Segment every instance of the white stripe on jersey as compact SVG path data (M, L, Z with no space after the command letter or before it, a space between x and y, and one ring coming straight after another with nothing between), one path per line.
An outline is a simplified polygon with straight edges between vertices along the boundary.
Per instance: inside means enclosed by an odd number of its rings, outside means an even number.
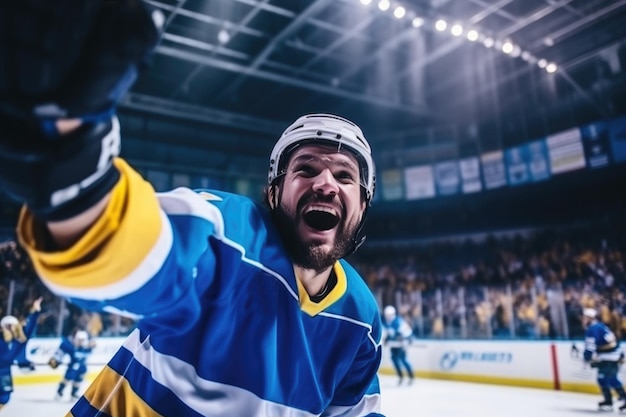
M203 416L222 417L242 416L251 417L313 417L317 415L305 411L262 399L253 393L241 388L204 379L197 375L195 368L190 364L170 355L165 355L155 350L151 345L149 335L141 344L139 336L139 330L135 329L128 337L122 346L132 352L134 359L151 372L153 380L171 390L182 402ZM224 394L220 399L206 400L205 392L219 392Z
M378 413L380 412L380 403L381 399L380 394L364 395L359 402L359 403L353 406L329 406L325 412L320 417L360 417Z

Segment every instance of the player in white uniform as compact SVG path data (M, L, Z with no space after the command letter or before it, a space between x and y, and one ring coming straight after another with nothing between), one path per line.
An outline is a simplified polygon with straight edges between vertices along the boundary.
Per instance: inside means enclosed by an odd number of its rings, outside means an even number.
M402 383L405 371L408 378L408 385L412 383L414 376L411 364L407 358L407 353L406 349L412 340L413 333L409 325L402 317L398 315L395 306L389 305L383 309L384 344L390 348L392 362L399 378L398 384Z

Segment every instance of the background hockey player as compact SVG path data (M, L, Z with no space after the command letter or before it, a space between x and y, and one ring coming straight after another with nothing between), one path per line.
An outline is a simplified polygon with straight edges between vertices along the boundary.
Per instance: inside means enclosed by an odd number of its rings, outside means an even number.
M79 398L78 393L87 371L87 360L93 351L95 346L95 342L85 330L78 330L68 337L63 339L59 347L52 358L48 361L50 366L55 369L63 362L65 357L69 356L69 362L63 379L59 384L57 391L56 399L61 399L66 386L71 383L71 399L76 400Z
M34 332L41 309L42 298L39 298L34 301L29 315L23 327L20 322L16 317L11 315L3 317L0 321L0 325L2 333L2 342L0 342L0 409L8 403L13 389L13 383L11 370L11 366L24 348L28 340Z
M343 259L363 242L362 227L375 189L375 172L370 147L360 128L349 120L329 114L308 115L298 119L282 133L270 153L265 206L244 197L214 190L194 191L184 188L160 194L119 156L121 137L114 106L132 83L149 50L156 44L163 15L149 11L146 3L130 0L97 1L67 0L56 2L31 0L25 9L20 2L0 2L0 14L8 21L24 21L35 27L3 26L0 43L0 186L24 204L18 227L19 240L26 247L40 278L52 291L85 309L121 313L140 320L135 330L70 411L73 417L104 415L118 417L131 415L192 416L338 416L349 417L380 416L380 393L376 374L380 363L381 321L376 301L361 276Z
M384 344L390 348L392 362L399 378L398 384L402 383L405 370L407 375L409 384L412 383L414 376L412 368L407 358L406 346L411 342L413 333L407 322L397 314L396 307L389 305L383 309Z
M612 389L618 394L620 400L625 401L619 408L620 410L626 410L626 395L622 383L618 377L619 366L624 361L624 356L619 343L614 334L606 325L597 319L597 310L590 308L586 308L583 312L583 322L586 327L585 336L585 348L583 354L584 361L594 368L597 368L597 381L603 396L603 401L599 403L599 409L609 411L613 409Z

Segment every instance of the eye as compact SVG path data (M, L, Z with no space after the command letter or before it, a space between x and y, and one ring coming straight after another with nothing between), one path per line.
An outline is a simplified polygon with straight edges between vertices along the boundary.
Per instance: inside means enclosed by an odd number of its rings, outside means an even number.
M316 175L317 174L317 170L311 165L307 164L303 164L301 165L297 165L294 169L294 173L298 174L305 177L312 177Z
M348 171L341 171L337 173L336 172L335 176L338 180L344 183L350 183L354 182L354 175Z

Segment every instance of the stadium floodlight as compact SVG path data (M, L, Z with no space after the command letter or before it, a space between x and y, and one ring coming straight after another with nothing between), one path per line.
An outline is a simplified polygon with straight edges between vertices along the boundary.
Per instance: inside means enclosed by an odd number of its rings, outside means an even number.
M546 65L545 69L548 73L552 73L556 72L558 68L556 64L552 62Z
M543 69L544 67L545 69L548 63L545 59L539 59L537 63L538 66Z
M223 29L221 29L218 33L218 40L220 44L226 44L230 39L230 35L227 30Z
M479 39L479 33L475 30L471 30L469 31L468 31L466 36L468 40L473 42Z
M412 26L416 28L422 27L424 23L424 19L421 17L415 17L412 21Z
M510 54L512 51L513 53L514 46L510 41L505 41L502 45L501 50L506 54Z
M394 16L399 19L403 18L406 14L406 10L404 7L400 6L399 6L394 9Z
M439 32L445 31L445 30L447 27L447 23L444 19L440 19L436 21L435 26L436 30L441 31Z
M451 31L452 35L459 37L463 32L463 27L459 24L455 24L451 27Z
M382 0L378 3L378 7L381 11L385 11L389 9L390 7L390 2L387 0Z
M360 0L360 1L362 4L367 6L367 5L371 4L372 0Z
M488 37L484 39L483 43L485 47L490 48L494 46L494 39L490 37Z

